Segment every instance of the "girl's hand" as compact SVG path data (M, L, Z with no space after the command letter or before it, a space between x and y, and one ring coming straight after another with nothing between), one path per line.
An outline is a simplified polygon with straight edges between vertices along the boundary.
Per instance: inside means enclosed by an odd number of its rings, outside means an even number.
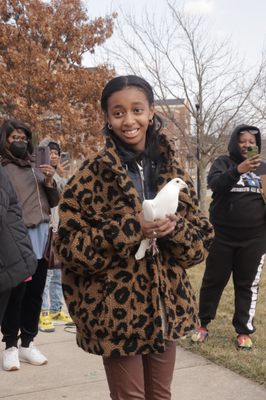
M138 216L142 231L145 237L150 239L163 237L169 234L175 229L177 218L175 214L168 215L163 219L158 219L154 221L151 222L144 219L143 212L141 212Z
M240 174L247 173L245 172L255 171L261 163L261 160L260 155L256 155L254 156L246 159L241 163L237 166L237 169Z

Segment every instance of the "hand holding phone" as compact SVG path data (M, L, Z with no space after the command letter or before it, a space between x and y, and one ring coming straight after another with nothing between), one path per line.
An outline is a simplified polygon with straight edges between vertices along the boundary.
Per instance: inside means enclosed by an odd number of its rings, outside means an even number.
M41 165L50 165L50 150L48 146L37 146L35 150L35 165L38 169Z
M244 161L238 164L237 169L240 174L243 174L249 172L254 172L258 168L261 163L261 160L258 146L254 145L255 146L250 146L248 147L244 157Z
M247 148L247 158L250 158L256 155L258 155L259 151L258 150L258 146L254 145L256 146L251 146Z
M60 163L64 170L65 171L69 171L70 169L70 162L71 160L69 152L62 152L60 155Z

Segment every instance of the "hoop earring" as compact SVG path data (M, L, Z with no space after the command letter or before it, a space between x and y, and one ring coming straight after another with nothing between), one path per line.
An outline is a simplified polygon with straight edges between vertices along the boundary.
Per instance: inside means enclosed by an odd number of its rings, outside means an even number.
M112 125L109 123L107 123L108 129L111 130L112 130Z
M154 122L153 118L149 120L149 124L150 126L153 125Z

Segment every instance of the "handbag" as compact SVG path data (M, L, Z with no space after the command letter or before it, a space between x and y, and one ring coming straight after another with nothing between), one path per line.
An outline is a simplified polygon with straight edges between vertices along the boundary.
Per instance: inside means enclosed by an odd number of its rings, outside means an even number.
M52 245L53 241L53 229L51 226L49 229L48 236L44 251L44 258L48 263L48 269L57 269L62 267L61 263L55 255L53 249Z

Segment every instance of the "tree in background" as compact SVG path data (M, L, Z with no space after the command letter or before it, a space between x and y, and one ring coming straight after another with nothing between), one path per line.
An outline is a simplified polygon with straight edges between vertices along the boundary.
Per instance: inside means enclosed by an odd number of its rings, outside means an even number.
M113 75L114 71L103 65L93 68L82 67L82 58L86 52L94 53L96 47L102 45L112 34L115 14L104 18L89 19L87 11L80 0L53 0L49 1L33 0L0 0L0 120L11 117L16 117L28 123L36 134L38 141L45 136L50 136L59 140L64 148L76 153L85 153L89 150L96 149L102 136L98 134L101 126L101 115L99 101L102 89L108 79Z
M228 134L237 123L242 122L248 123L253 116L247 114L247 104L251 94L260 83L262 77L265 72L265 58L257 68L252 71L246 71L243 67L243 61L230 47L229 40L218 41L210 35L207 26L202 18L189 15L173 1L166 1L165 13L169 13L169 19L162 16L157 20L151 10L143 13L141 18L120 11L118 21L118 39L111 49L107 47L108 57L112 54L117 67L118 63L128 71L145 76L152 83L158 99L160 99L161 107L166 117L175 125L178 136L187 147L187 155L194 160L197 166L199 195L202 208L205 212L207 208L206 199L206 178L207 168L214 158L224 150L225 142L228 138ZM170 98L175 99L182 97L186 99L185 104L190 122L190 135L168 106L166 100ZM114 49L120 49L116 53Z

